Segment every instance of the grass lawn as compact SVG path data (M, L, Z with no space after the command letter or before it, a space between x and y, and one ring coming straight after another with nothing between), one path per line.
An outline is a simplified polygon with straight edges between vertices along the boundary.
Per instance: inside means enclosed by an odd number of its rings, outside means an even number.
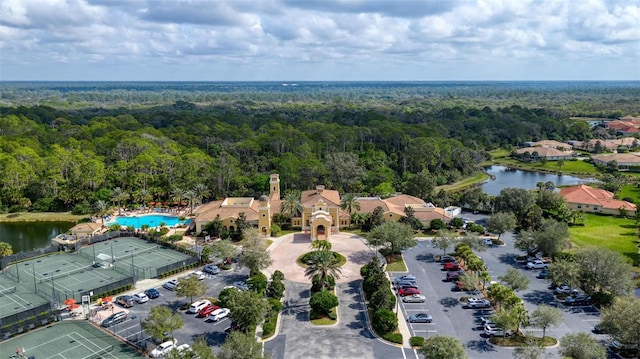
M629 185L623 185L620 190L616 193L616 198L622 199L625 198L631 198L633 203L640 203L640 188L639 188L632 184L627 184Z
M606 248L624 255L632 263L637 266L640 265L640 257L637 246L637 230L634 220L616 217L591 214L585 214L584 226L574 226L569 228L571 242L577 247L589 247Z
M0 222L36 222L51 221L72 222L76 222L89 217L86 215L74 215L69 212L19 212L17 213L0 214Z
M544 165L539 162L522 162L515 159L504 157L506 158L496 159L492 162L511 167L527 170L559 173L594 176L600 174L597 168L587 162L579 160L571 161L565 161L562 167L558 167L558 161L549 161Z
M478 172L473 176L465 178L452 184L439 186L436 187L435 190L437 192L441 190L448 191L455 191L463 189L472 186L472 185L481 183L489 179L489 175L483 172Z
M401 255L388 255L390 256L386 256L387 262L386 271L391 272L406 272L407 268L405 264Z
M505 346L514 347L523 346L527 345L527 341L528 337L520 335L516 336L503 338L499 337L489 339L490 342L496 345L501 346ZM558 343L557 339L549 336L545 336L544 338L534 337L538 345L545 347L556 345Z

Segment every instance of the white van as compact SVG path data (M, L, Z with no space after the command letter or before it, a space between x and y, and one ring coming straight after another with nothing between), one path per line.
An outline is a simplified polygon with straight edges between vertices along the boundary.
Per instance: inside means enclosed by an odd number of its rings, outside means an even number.
M188 310L188 313L197 313L202 309L207 306L211 304L211 302L210 301L205 299L206 300L200 300L195 302L191 304Z

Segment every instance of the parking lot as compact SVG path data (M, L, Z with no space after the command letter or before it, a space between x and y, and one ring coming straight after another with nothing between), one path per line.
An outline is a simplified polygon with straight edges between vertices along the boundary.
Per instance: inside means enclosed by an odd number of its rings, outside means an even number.
M176 310L183 304L189 302L189 298L178 298L174 291L168 290L159 285L156 289L160 292L160 298L150 299L147 303L137 304L130 308L127 320L109 327L108 330L140 347L148 346L149 350L156 346L148 335L141 328L142 321L148 317L150 306L166 305ZM208 344L216 353L226 337L225 330L230 326L230 321L227 317L218 322L210 322L203 318L185 311L178 311L184 321L184 326L173 333L179 344L192 344L195 339L204 335ZM243 269L239 270L223 271L217 275L206 275L207 291L204 297L216 297L223 289L237 281L245 281L248 277L248 270Z
M410 273L416 276L416 282L422 294L426 296L426 303L398 303L406 319L411 314L422 312L430 314L433 318L433 323L407 323L412 335L428 337L437 334L453 336L461 340L468 350L469 358L512 358L512 349L494 347L481 335L483 327L480 318L491 314L491 310L463 308L460 298L470 294L453 291L456 283L444 281L446 275L440 263L435 262L435 256L443 254L442 250L432 247L430 240L420 240L419 245L404 252L404 259ZM520 263L516 263L515 258L522 253L513 247L513 234L507 233L500 238L505 242L505 246L491 246L486 251L477 253L484 261L493 280L502 275L510 268L518 268L530 279L529 289L517 293L524 301L526 310L534 311L537 305L544 304L560 308L564 314L564 321L557 327L547 328L547 335L559 339L569 333L585 332L604 342L609 338L605 335L592 334L591 330L599 321L599 311L592 306L565 306L553 295L553 291L548 288L550 283L543 279L536 278L539 270L528 270ZM537 336L543 335L541 329L527 327L523 330ZM556 348L551 348L547 350L549 357L561 357ZM481 223L486 217L476 215L471 219ZM406 273L391 273L396 277Z

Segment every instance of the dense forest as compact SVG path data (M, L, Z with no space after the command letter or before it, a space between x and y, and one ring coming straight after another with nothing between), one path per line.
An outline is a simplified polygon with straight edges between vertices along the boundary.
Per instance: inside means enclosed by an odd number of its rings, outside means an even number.
M74 209L87 212L94 201L128 200L137 203L152 200L174 200L256 195L268 192L268 173L280 173L283 189L307 189L321 183L345 193L386 195L400 190L430 200L434 186L453 182L478 170L478 164L487 158L489 149L514 147L521 142L545 139L591 139L592 131L587 122L570 120L573 115L612 117L638 112L639 84L622 82L609 85L598 83L588 86L569 83L530 84L508 83L504 85L488 83L447 85L385 84L355 86L318 83L283 86L279 84L217 84L215 89L196 83L175 84L135 83L128 86L111 83L3 83L1 97L6 106L0 107L0 199L3 210L55 211Z

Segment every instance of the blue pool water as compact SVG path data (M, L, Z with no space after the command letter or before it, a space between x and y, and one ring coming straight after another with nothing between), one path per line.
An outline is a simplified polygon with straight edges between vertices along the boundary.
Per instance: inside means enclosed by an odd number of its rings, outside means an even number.
M138 229L147 224L151 228L160 226L161 223L168 227L177 225L182 224L190 223L191 219L180 221L178 217L174 216L161 215L157 215L153 215L135 216L121 217L117 217L111 222L106 225L117 223L122 226L133 227Z

